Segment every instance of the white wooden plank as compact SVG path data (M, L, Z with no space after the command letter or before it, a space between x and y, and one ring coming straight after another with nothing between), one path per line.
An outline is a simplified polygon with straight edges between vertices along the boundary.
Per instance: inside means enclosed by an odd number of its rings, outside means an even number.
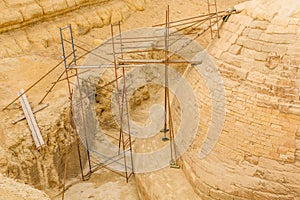
M44 142L39 129L36 121L31 108L27 99L26 95L24 95L25 104L26 106L31 119L31 121L35 129L36 136L38 139L40 146L44 145ZM22 93L24 93L24 90L21 90Z
M24 99L21 97L19 98L23 111L28 123L30 129L32 133L33 139L37 147L39 146L39 142L36 137L33 136L33 132L35 132L35 130L30 120L30 117L24 102ZM22 93L18 92L18 96L22 95L20 94ZM35 133L34 134L35 136Z
M34 141L37 148L40 148L43 144L44 146L44 142L37 124L33 114L27 98L25 94L24 94L19 98L23 110L29 126L32 133L32 136ZM18 93L19 97L22 93L24 93L24 90L22 88Z

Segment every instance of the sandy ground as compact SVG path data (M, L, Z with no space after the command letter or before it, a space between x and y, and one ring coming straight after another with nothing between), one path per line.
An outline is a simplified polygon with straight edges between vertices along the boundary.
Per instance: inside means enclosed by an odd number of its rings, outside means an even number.
M16 92L21 88L26 88L57 63L60 59L60 49L59 45L55 44L45 49L39 46L26 55L12 58L7 58L0 60L0 107L4 107L11 100L16 97ZM82 182L78 180L67 190L65 197L72 200L81 199L109 199L113 200L122 199L139 199L136 188L134 178L127 185L125 179L111 172L104 170L100 170L93 174L89 181ZM122 25L123 31L129 30L133 28L145 27L149 27L155 24L163 22L166 6L170 4L170 16L172 20L188 17L204 13L207 13L207 6L205 0L172 0L166 1L154 0L152 1L148 0L146 4L145 11L132 14ZM0 117L1 121L0 128L0 145L3 149L9 146L10 138L14 137L13 133L9 135L3 133L3 129L12 128L12 125L6 125L12 120L19 116L21 112L18 108L18 104L10 106L11 111L0 112ZM94 47L100 41L105 40L110 37L110 27L105 27L100 29L93 29L87 34L78 38L88 43L90 47ZM44 93L57 76L63 69L60 68L47 79L32 90L28 95L33 105L36 105ZM60 83L49 96L48 102L53 102L59 99L63 102L67 102L67 92L65 83ZM217 2L221 9L229 8L244 0L221 0ZM200 39L201 45L207 45L211 36L209 33ZM58 192L52 191L47 193L55 199L60 199L60 196L56 196Z
M139 199L135 182L134 178L130 179L129 183L126 183L125 178L121 177L113 172L103 169L92 174L91 178L87 181L75 181L72 186L70 181L67 185L68 189L65 194L65 200L86 199L97 199L126 200L134 200ZM52 198L55 200L61 199L60 195Z
M37 199L42 200L46 200L50 199L46 196L46 194L25 184L20 182L16 182L12 179L11 179L4 177L0 174L0 200L22 200L26 199L27 200L35 200Z
M133 28L150 27L155 24L162 23L164 19L164 14L168 3L169 3L171 12L170 14L171 20L179 19L191 16L191 12L193 16L207 12L206 1L193 0L185 1L161 1L155 0L150 2L148 1L146 5L145 11L132 14L122 25L122 32ZM97 174L93 175L91 180L74 185L67 190L66 195L66 199L84 199L88 198L97 199L116 199L114 200L125 198L121 195L124 191L128 191L126 194L125 199L133 199L131 200L139 199L135 188L134 179L130 179L130 183L124 185L124 178L114 174L110 174L111 176L105 184L101 184L103 180L102 179L98 180L97 177L101 178L103 176L102 171L98 171ZM166 187L173 186L174 191L178 191L179 195L182 188L182 184L187 185L188 184L185 179L180 176L184 176L181 170L164 169L162 172L158 172L164 177L166 183L171 183L162 187ZM97 34L98 30L94 29L89 33L97 39L105 40L110 34L110 27L106 27L101 30L101 35ZM237 3L242 2L238 0L227 1L223 0L218 2L221 10L222 9L230 8ZM210 40L210 33L208 33L198 41L203 45L207 45ZM174 177L181 177L175 184L171 184ZM113 187L114 193L110 192L109 186ZM159 187L155 188L153 190L159 190Z

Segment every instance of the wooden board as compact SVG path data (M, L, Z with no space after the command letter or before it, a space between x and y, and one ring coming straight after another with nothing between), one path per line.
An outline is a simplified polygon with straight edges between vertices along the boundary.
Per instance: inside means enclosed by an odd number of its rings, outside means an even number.
M22 106L23 111L29 126L30 130L31 130L33 139L35 144L37 148L39 148L44 145L44 142L39 129L37 123L30 106L26 95L24 93L21 97L20 95L25 92L24 91L22 88L19 93L18 91L18 96L20 96L20 98L19 99Z

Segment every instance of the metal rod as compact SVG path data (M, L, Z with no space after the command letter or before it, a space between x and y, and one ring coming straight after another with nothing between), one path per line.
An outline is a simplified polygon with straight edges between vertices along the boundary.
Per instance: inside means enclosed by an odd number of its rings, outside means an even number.
M118 141L119 138L116 137L112 135L106 134L106 136L107 136L117 141ZM102 125L105 126L109 126L107 125Z
M77 146L78 157L81 171L82 180L84 180L84 176L83 167L81 156L80 147L80 142L77 131L75 123L73 123L75 127L74 128L73 130L75 131L75 134ZM73 120L72 117L73 117L72 106L71 108L71 120Z
M82 97L81 88L79 79L78 75L78 71L79 70L75 69L75 73L77 77L77 83L79 94L80 99L81 113L82 117L82 121L84 125L83 128L84 126L85 143L86 141L87 153L88 161L90 173L92 173L91 166L90 154L88 150L89 148L88 139L87 134L86 121L84 113L83 103L82 100L83 100Z
M126 81L125 66L121 67L121 71L123 79L123 84L122 91L119 91L119 84L117 79L118 75L119 64L120 64L117 60L115 52L115 47L116 43L115 42L113 26L111 26L112 42L113 53L115 69L116 83L116 87L117 93L118 103L120 122L119 136L118 149L118 154L120 154L120 151L122 147L123 153L125 172L126 182L128 182L130 176L132 175L133 171L132 149L131 142L130 126L129 121L128 106L126 88ZM126 154L125 137L124 135L123 124L125 118L127 120L128 132L129 136L128 138L130 149L129 147L130 154L131 164L132 166L131 171L129 174L128 169L129 168L127 165ZM123 47L122 40L122 35L120 22L118 23L119 33L118 37L119 39L120 43L121 60L123 60L123 49L126 47ZM124 109L126 109L126 113L124 113Z
M64 200L64 197L66 189L65 187L67 174L67 168L68 156L68 152L66 142L65 145L65 152L66 150L65 155L65 159L64 168L64 172L63 187L62 196L62 200ZM70 128L70 124L69 122L68 129L68 135L72 135L70 133L71 126Z
M68 68L71 69L90 69L103 68L107 69L111 68L114 68L114 66L110 66L104 67L106 66L102 66L98 65L100 66L73 66ZM143 67L146 65L132 65L128 64L123 66L125 68Z
M192 27L196 25L199 26L204 23L206 22L204 21L200 22L196 22L192 24L182 28L178 29L175 31L171 33L172 34L170 35L175 34L181 31ZM181 35L180 40L183 36L184 37L189 33L192 31L188 31L188 33L186 33L183 35ZM177 38L176 43L178 40Z
M190 22L186 22L184 23L171 26L170 28L178 27L179 26L187 25L192 23L203 22L207 21L209 19L216 18L216 16L214 15L209 15L209 16L203 19L195 20Z
M137 40L148 39L163 38L163 36L139 36L137 37L123 37L122 40ZM116 40L118 40L117 37Z
M150 39L148 40L138 40L138 38L132 41L128 41L118 42L113 43L116 44L129 44L143 42L150 42L157 41L156 37L155 39L154 37L151 41ZM112 44L112 42L106 42L106 44Z
M99 166L100 165L102 165L102 167L107 166L114 163L119 163L117 162L123 158L121 157L120 157L114 160L111 158L113 158L116 156L109 158L103 162L98 163L94 162L96 165L91 168L95 168ZM117 156L119 156L118 154ZM108 162L109 161L111 162Z
M52 90L56 85L59 81L61 77L65 74L65 71L63 71L54 83L42 98L39 102L39 104L42 104L45 99Z
M106 169L120 176L124 177L126 176L121 173L111 169L108 167L106 167L110 164L114 163L115 162L111 162L105 165L101 164L103 163L98 163L98 167L97 165L96 167L93 171L93 172L99 169L105 168Z
M66 60L67 58L65 56L65 50L64 45L63 32L62 34L63 29L60 29L60 33L61 39L62 49L64 61L64 64L66 77L68 88L68 89L70 96L70 100L72 100L72 90L70 84L69 76L67 66ZM72 51L71 54L72 55L74 55Z
M167 121L168 117L167 110L168 109L167 105L168 97L167 99L168 87L168 56L167 58L168 50L168 33L168 21L169 15L168 17L169 5L167 11L166 9L165 24L165 41L164 39L165 44L164 57L165 73L165 77L164 98L164 132L163 130L164 134L163 140L168 138L166 136L167 128Z
M103 162L108 162L106 161L111 160L116 157L120 155L116 155L111 157L106 156L103 154L91 149L88 150L92 153L94 153L100 156L106 158L104 159L108 159L107 160ZM124 166L124 164L117 161L114 163L120 164L118 165Z
M66 80L66 78L65 78L58 80L58 82L60 82ZM90 70L88 70L84 71L77 74L82 74L87 72ZM71 78L76 77L75 73L74 75L69 76L69 78ZM50 84L54 84L57 82L53 82ZM64 73L64 72L63 71L63 73Z
M206 22L204 21L202 22L197 22L193 24L186 27L184 27L175 31L174 33L176 33L188 28L189 28L195 25L195 24L199 24L197 25L199 26L204 23ZM180 36L180 37L171 43L171 45L169 45L170 47L174 44L177 44L175 43L185 37L186 34L191 33L192 30L190 30L186 33L185 34L185 35Z
M72 48L73 58L74 65L76 65L76 55L74 45L74 41L72 31L72 27L70 23L69 27L70 25L69 31L70 29L70 35L72 44Z
M113 64L104 64L102 65L85 65L73 66L69 66L68 69L86 69L101 68L110 68L107 66L113 66Z
M228 11L224 10L225 11L221 11L217 13L204 14L188 18L186 18L174 21L169 22L169 24L177 23L180 22L189 20L198 18L203 17L205 17L211 15L219 14L224 13L228 13ZM153 25L153 27L156 27L165 25L165 23L163 23L159 24Z
M119 90L119 86L117 76L118 78L118 73L117 69L118 69L116 56L115 53L115 45L114 40L115 40L114 36L114 32L113 25L111 25L111 30L112 44L113 56L114 62L113 60L114 64L114 71L116 83L117 98L118 104L119 115L121 115L120 99L119 92L120 92ZM121 128L119 131L119 137L118 148L118 152L120 152L121 142ZM122 123L122 122L123 121L119 122Z
M113 83L117 80L123 77L122 75L118 77L116 78L118 79L115 79L109 82L103 86L99 87L97 84L93 83L89 80L83 79L84 78L79 78L79 79L88 83L91 85L92 85L99 88L96 88L98 89L102 89L106 90L110 92L113 92L111 91L110 91L107 89L105 87ZM87 97L90 95L85 96Z
M216 19L217 23L216 22L217 30L217 36L220 37L219 34L219 29L218 20L219 22L218 16L217 5L216 0L214 0L214 3L210 3L210 0L207 0L208 6L208 12L211 13L211 8L212 6L215 10ZM212 22L212 18L208 20L210 21L210 24L211 36L212 40L214 36L213 33Z
M59 63L52 68L45 74L39 79L28 88L22 93L19 95L21 96L25 94L30 90L41 81L46 77L58 67L65 61L63 60L62 59ZM5 110L16 101L19 99L19 96L17 97L6 106L1 110ZM73 53L69 54L66 58L70 57L72 54Z
M39 105L32 110L33 114L34 114L40 111L49 106L49 104L41 104L43 105ZM12 121L12 124L16 124L16 123L25 119L26 119L26 116L24 115L21 116Z
M197 25L199 26L207 21L202 21L200 22L196 22L193 24L186 27L184 27L175 31L174 33L176 33L188 28L189 28L195 25L195 24L199 24ZM181 37L172 42L172 44L168 46L171 46L184 37L185 37L185 35L191 33L192 30L189 31L184 35L180 36ZM206 19L206 20L210 19L211 16ZM173 34L172 32L171 34Z
M75 73L77 78L77 82L79 93L80 99L81 101L80 106L81 104L82 119L84 126L84 131L85 139L87 150L87 155L89 167L90 174L91 172L91 166L90 155L88 149L89 145L88 147L87 133L85 119L83 108L82 97L81 91L80 84L78 76L78 71L79 70L75 69ZM70 81L68 72L69 70L66 64L66 59L64 56L64 59L66 78L67 80L71 104L72 102L72 97L73 93L70 85ZM64 46L64 41L68 41L63 39L62 30L61 28L61 37L63 56L65 51ZM69 30L72 43L71 43L73 48L74 46L74 42L72 34L72 28L73 27L69 26ZM74 56L75 49L72 49L72 53L75 59L74 61L73 59L74 64L76 64L76 56Z
M176 153L174 137L174 133L173 122L171 108L169 93L169 90L168 92L168 104L169 120L169 127L170 137L170 141L171 157L171 162L174 162L171 164L176 164Z
M63 30L65 29L68 29L69 27L69 25L68 25L64 27L59 28Z
M84 113L82 98L81 88L79 79L78 75L78 71L79 70L75 69L75 73L77 78L77 84L79 93L80 101L81 111L82 117L82 121L84 125L84 131L85 139L87 150L87 155L89 167L89 172L92 173L91 167L91 163L90 154L88 149L89 149L88 139L87 134L86 121Z
M144 50L140 50L130 51L122 52L127 54L132 53L140 53L154 51L158 51L161 49L148 49ZM115 52L115 54L121 54L121 52ZM107 55L114 55L111 53L107 53Z
M130 126L130 119L129 114L128 101L127 92L125 92L126 113L127 119L128 133L128 137L130 152L131 164L132 170L130 174L126 177L127 181L126 179L127 183L129 179L132 174L134 174L134 166L133 162L132 147L132 142ZM123 74L124 76L123 81L124 79L124 85L126 85L126 80L125 73ZM126 91L126 88L125 89Z
M119 36L120 46L121 58L122 60L124 56L123 55L123 43L122 36L121 27L120 20L118 24L119 32Z
M105 60L109 62L110 62L112 61L99 55L93 52L93 51L97 49L97 47L91 50L88 50L78 45L74 44L74 46L82 50L87 52L87 54L91 54L95 56ZM70 41L66 40L63 41L65 41L71 44L72 44Z
M166 62L167 61L169 63L176 63L174 64L182 63L184 64L185 62L186 64L191 63L191 62L183 60L168 60L168 57L167 59L157 60L137 60L133 59L129 60L124 60L120 59L118 60L118 64L142 64L140 63L145 64L157 64L161 63L162 64Z
M146 52L157 51L161 51L161 49L146 49L142 50L138 50L128 51L124 51L122 52L128 54L133 53L141 53ZM116 56L118 54L121 54L121 52L115 52ZM107 55L113 55L113 53L107 53ZM176 41L181 40L181 38L180 39L176 39ZM183 40L185 39L182 39L182 41ZM180 36L182 36L181 34ZM183 38L184 36L185 36L184 34Z
M150 38L154 39L155 38L159 39L159 38L163 39L164 38L163 34L162 36L148 36L134 37L128 37L124 38L123 36L122 40L133 40L148 39L152 39ZM173 35L171 36L175 36L177 35ZM118 40L118 38L115 39Z
M125 102L126 86L125 70L126 69L122 68L122 72L124 77L123 80L122 98L121 110L120 125L120 130L122 137L121 136L122 141L122 145L124 158L125 171L126 177L126 182L128 182L127 174L128 176L127 167L126 159L125 146L124 138L123 125L123 120L124 108L124 104L126 101Z
M123 47L123 49L134 49L147 48L152 48L152 46L132 46L130 47ZM159 48L160 47L164 47L159 45L158 45L155 47Z
M168 59L169 58L176 54L181 50L187 46L196 39L204 33L210 28L208 27L200 31L192 38L188 41L186 42L180 47L168 55ZM217 23L216 21L215 23Z

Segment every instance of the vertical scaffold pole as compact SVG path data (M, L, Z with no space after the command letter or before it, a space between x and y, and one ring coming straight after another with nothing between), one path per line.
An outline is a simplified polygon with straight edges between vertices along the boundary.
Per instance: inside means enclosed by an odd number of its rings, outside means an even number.
M128 182L129 178L134 174L133 166L132 151L132 145L130 127L129 111L127 98L126 83L126 77L125 68L123 65L121 68L117 60L116 53L114 29L115 24L114 26L112 23L111 28L112 44L114 64L114 68L116 84L117 97L119 112L120 125L119 134L119 139L118 143L119 147L118 153L120 154L120 150L122 149L123 150L123 154L125 171L126 182ZM119 33L118 37L119 41L118 42L120 45L120 50L121 54L120 57L122 60L124 56L123 53L123 49L122 38L121 25L119 21L117 25L118 27ZM123 86L121 90L120 92L120 90L118 81L119 77L119 75L121 75L123 79ZM129 150L130 154L129 157L131 161L130 163L131 167L128 166L129 162L128 164L126 158L126 152ZM125 141L125 136L124 125L127 124L128 137ZM127 123L124 121L126 119ZM125 149L128 147L129 149ZM131 169L129 172L130 167ZM118 71L121 70L120 72Z
M73 109L72 100L73 92L71 88L71 83L69 73L69 67L67 63L67 59L65 55L66 52L65 47L65 41L63 33L64 30L68 29L69 31L71 43L71 47L72 51L71 54L73 54L73 62L75 66L76 64L76 57L74 41L72 31L72 27L73 26L69 25L63 28L60 28L60 37L62 46L62 50L64 62L65 73L68 86L70 103L71 114L70 118L74 117L73 116L72 107ZM86 120L84 114L81 90L80 83L78 75L78 71L79 70L75 69L75 75L77 79L77 83L79 92L80 103L82 115L82 122L84 131L86 146L88 163L89 167L89 174L92 173L90 155L89 150L88 137L87 139ZM76 133L76 137L78 149L78 157L79 157L81 173L84 180L84 178L83 167L81 157L80 148L80 144L79 139ZM76 127L74 127L75 131L77 132Z
M170 98L169 83L168 70L170 57L168 55L169 49L169 45L170 25L170 11L169 4L166 11L165 36L165 52L164 56L165 64L165 106L164 104L165 110L165 118L164 133L164 137L161 139L164 141L170 140L170 167L175 168L179 168L176 161L176 150L174 136L174 132L172 115L171 108ZM166 137L166 132L169 131L169 138ZM169 130L168 131L167 125L169 126Z
M166 9L165 26L165 32L164 37L165 43L164 56L165 74L165 85L164 90L165 94L164 101L164 127L163 132L164 134L162 138L163 141L168 141L169 139L166 135L169 129L168 128L168 109L167 105L168 97L168 61L169 61L168 54L168 50L169 46L168 42L169 38L169 28L168 19L169 13L168 15L169 9L169 5L167 11Z
M213 39L215 35L214 36L214 32L216 32L218 38L220 38L219 31L219 22L218 24L219 18L218 13L217 4L216 0L207 0L208 10L208 14L210 14L211 16L209 20L210 26L211 38ZM214 23L216 26L216 30L213 30ZM213 13L216 16L214 17L212 16ZM213 21L214 20L216 21Z

